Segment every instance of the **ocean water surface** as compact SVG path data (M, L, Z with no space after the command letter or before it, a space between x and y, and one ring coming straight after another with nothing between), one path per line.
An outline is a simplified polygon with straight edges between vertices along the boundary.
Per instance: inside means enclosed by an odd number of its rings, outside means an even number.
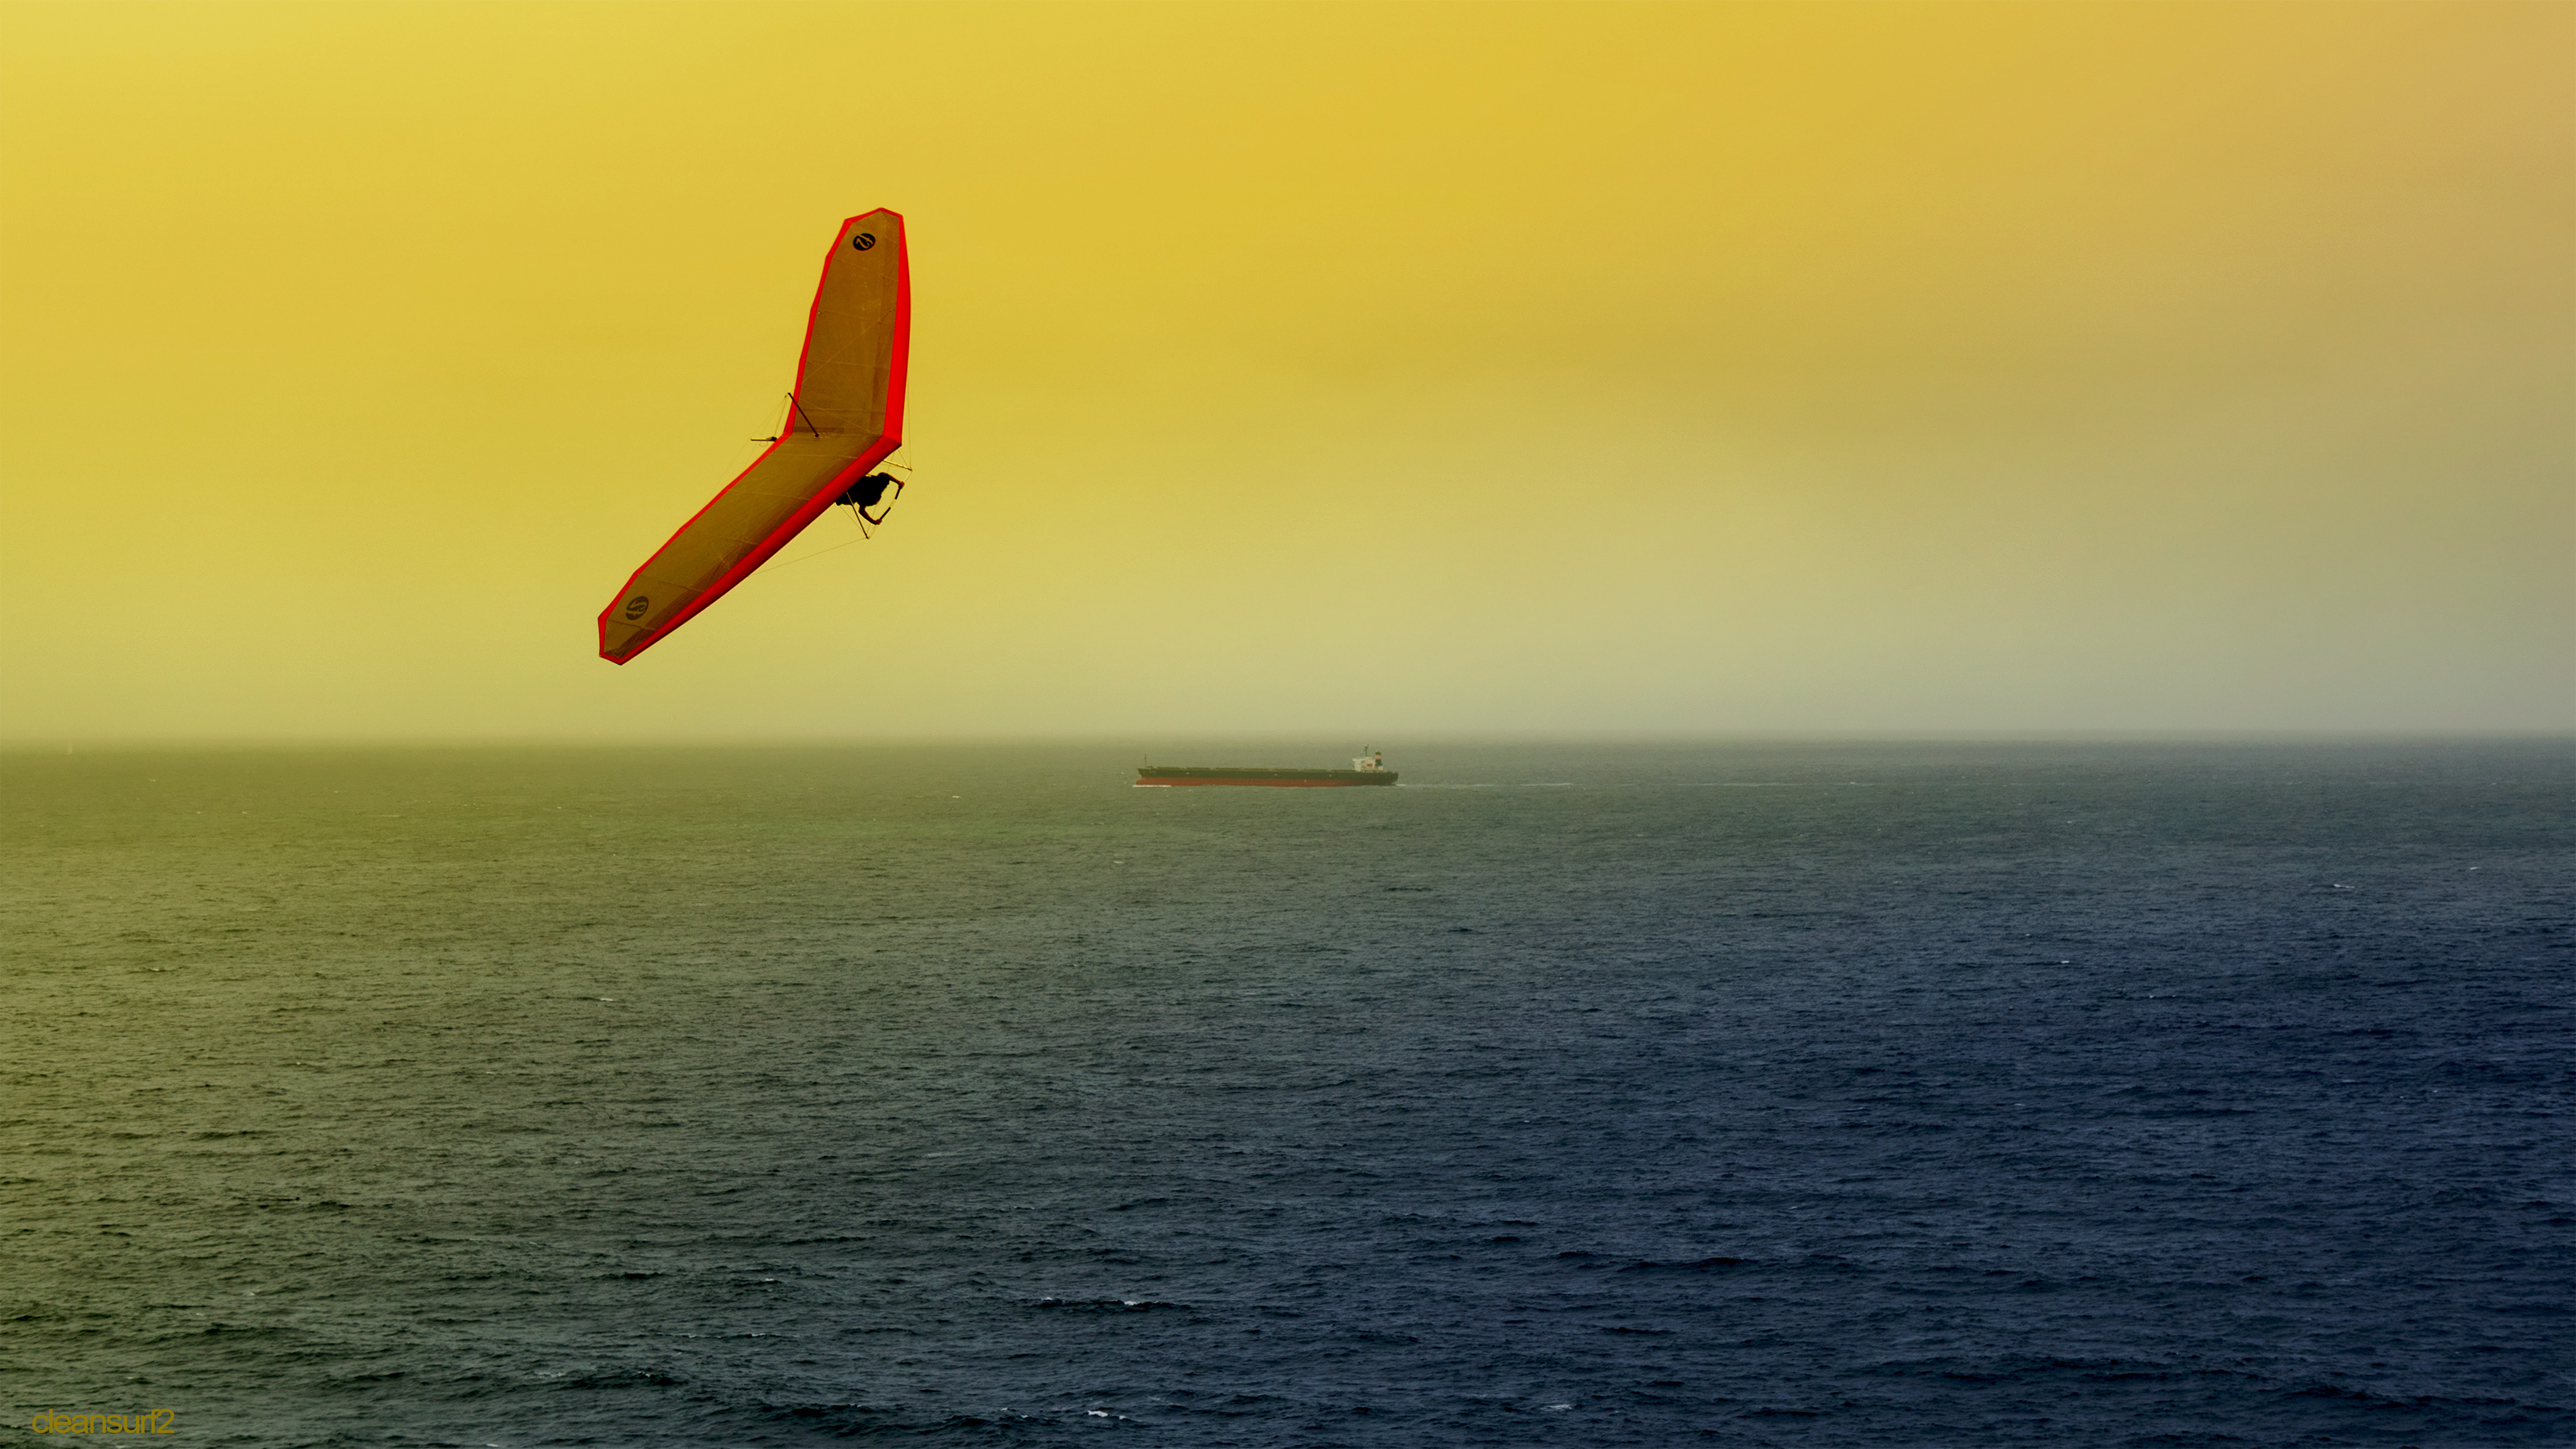
M799 1445L867 1435L1026 1445L2540 1445L2576 1439L2576 909L2576 748L2555 743L1389 745L1394 790L1133 790L1128 752L1089 746L14 752L0 765L0 1389L15 1436L44 1414L169 1412L182 1441L245 1445ZM1192 748L1209 763L1339 763L1351 744Z

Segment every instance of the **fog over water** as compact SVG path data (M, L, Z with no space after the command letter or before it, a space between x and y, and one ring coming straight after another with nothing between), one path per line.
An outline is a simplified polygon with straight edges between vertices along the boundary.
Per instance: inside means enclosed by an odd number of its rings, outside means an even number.
M2548 743L1385 745L1394 790L1132 790L1129 753L1095 746L31 752L0 755L0 1365L12 1434L40 1415L166 1410L196 1442L247 1445L791 1445L890 1431L970 1444L1365 1445L2544 1444L2576 1432L2570 875L2576 748ZM1208 763L1338 763L1358 746L1331 741L1275 758L1205 746Z

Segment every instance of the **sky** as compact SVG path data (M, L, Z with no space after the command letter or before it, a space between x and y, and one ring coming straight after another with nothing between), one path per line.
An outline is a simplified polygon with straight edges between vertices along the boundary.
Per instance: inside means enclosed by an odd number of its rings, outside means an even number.
M2568 731L2576 709L2576 5L2442 4L93 4L0 4L0 741L1117 736L1294 731L1375 744L1431 735L2195 731ZM872 542L835 513L717 605L627 667L597 659L594 618L634 567L756 453L791 379L806 308L839 219L881 205L907 215L916 300L902 504Z

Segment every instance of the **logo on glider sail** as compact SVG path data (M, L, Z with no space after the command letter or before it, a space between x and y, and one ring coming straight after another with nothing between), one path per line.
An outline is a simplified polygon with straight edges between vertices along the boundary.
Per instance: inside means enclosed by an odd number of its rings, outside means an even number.
M864 251L872 248L877 243L877 239L873 233L862 232L853 235L852 242L854 249Z
M630 623L641 619L649 607L649 600L647 596L638 595L627 602L624 609L624 616Z

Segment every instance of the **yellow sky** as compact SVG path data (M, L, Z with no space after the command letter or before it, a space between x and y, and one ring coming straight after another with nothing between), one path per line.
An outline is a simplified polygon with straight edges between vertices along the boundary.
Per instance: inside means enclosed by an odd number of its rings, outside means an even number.
M2576 6L2538 5L97 5L18 2L0 21L0 737L566 736L1308 731L1370 740L1472 730L2567 729L2576 704ZM833 518L633 666L599 662L592 619L633 567L752 456L786 386L823 251L839 218L882 204L908 215L917 302L907 449L918 482L874 543Z

